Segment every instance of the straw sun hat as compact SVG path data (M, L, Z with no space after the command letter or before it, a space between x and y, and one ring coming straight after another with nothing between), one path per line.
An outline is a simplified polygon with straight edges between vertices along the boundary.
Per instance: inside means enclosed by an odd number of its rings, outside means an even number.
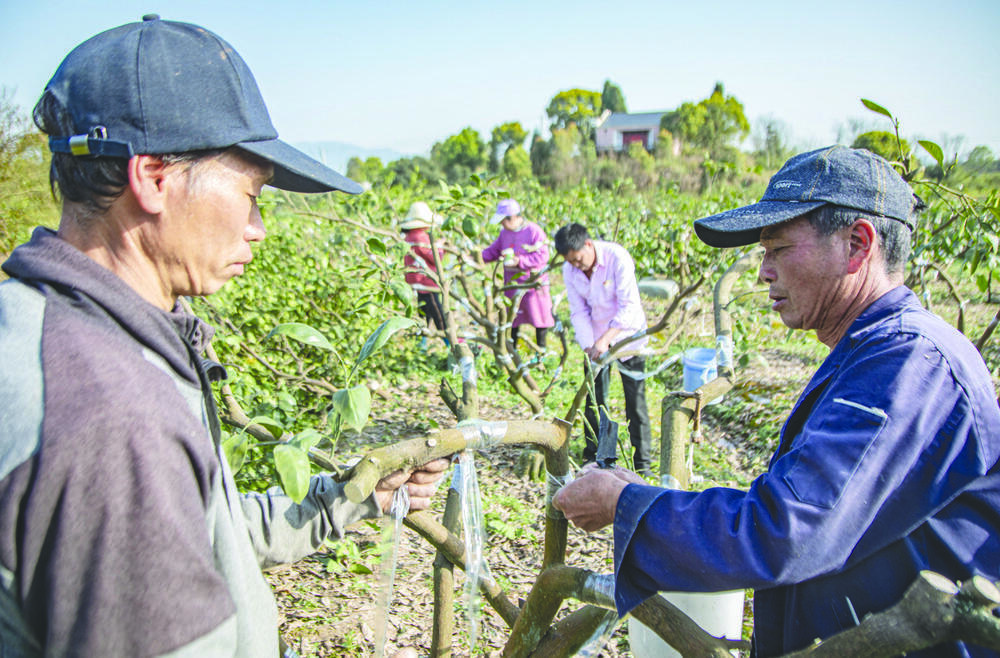
M443 224L444 218L440 215L432 212L427 203L422 201L417 201L411 205L406 216L399 224L400 229L407 230L425 228L430 228L433 226L439 226Z

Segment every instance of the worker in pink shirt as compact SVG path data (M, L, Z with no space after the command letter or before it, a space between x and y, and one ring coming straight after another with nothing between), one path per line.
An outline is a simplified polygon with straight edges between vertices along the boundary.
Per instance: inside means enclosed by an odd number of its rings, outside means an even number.
M502 228L496 240L482 251L483 262L491 262L502 258L504 265L504 285L508 286L526 283L531 277L545 268L548 262L547 235L537 224L524 219L520 205L513 199L507 199L499 202L491 221L492 225L500 222ZM545 350L547 329L554 326L551 299L547 274L542 273L538 280L539 285L523 292L517 313L512 322L511 341L516 346L519 327L526 324L536 328L536 345ZM513 298L523 290L511 288L504 293L509 298Z
M623 247L615 243L591 239L585 226L570 222L555 233L555 249L564 256L563 275L576 340L588 357L584 364L587 371L611 346L647 328L645 313L641 305L633 259ZM643 475L650 475L651 434L642 374L645 367L645 356L634 354L618 360L622 368L639 376L635 378L621 370L626 414L631 442L634 448L633 469ZM596 438L598 423L597 408L604 407L610 380L610 363L596 373L594 397L589 394L585 412L585 446L583 454L585 462L594 461L597 449ZM643 338L630 343L624 350L630 352L643 349L647 341Z

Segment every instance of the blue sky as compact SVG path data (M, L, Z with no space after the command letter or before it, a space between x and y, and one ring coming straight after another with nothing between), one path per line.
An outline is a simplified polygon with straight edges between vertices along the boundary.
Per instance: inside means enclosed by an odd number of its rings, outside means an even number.
M1000 5L997 0L787 2L706 0L679 2L667 0L458 2L274 0L137 2L122 0L4 0L0 6L0 85L15 90L14 101L27 111L65 54L77 43L104 29L137 20L146 12L205 26L233 44L254 71L281 138L291 142L334 140L413 153L427 152L432 144L470 125L484 135L501 122L517 120L530 131L546 126L545 107L556 92L575 87L599 90L607 78L622 87L630 111L664 110L708 96L717 80L743 103L750 121L769 116L784 123L792 142L801 148L832 144L850 119L860 119L874 127L888 128L888 122L862 108L860 97L871 98L899 116L904 136L947 142L961 136L964 150L983 143L1000 155Z

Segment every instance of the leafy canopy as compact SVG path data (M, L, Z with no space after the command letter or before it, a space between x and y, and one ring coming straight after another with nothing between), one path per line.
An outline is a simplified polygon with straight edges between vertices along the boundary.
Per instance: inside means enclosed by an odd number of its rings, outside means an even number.
M423 186L436 186L445 176L443 171L438 164L427 158L420 156L402 158L392 161L385 167L384 174L390 184L412 189L418 189Z
M743 104L734 97L725 95L722 83L718 82L710 96L697 103L686 102L673 111L666 113L661 121L661 127L669 131L674 137L689 145L707 149L712 153L719 153L737 137L741 139L749 135L750 125L744 113Z
M49 192L47 147L44 136L35 129L22 111L12 100L12 91L0 87L0 262L18 244L27 240L33 227L39 225L55 226L58 221L58 209Z
M504 123L493 128L489 145L489 168L491 172L497 171L501 160L505 159L506 154L511 147L522 146L528 133L518 121Z
M602 112L605 110L622 113L627 112L625 100L620 87L606 79L601 94L601 106Z
M515 121L513 122L507 122L497 126L492 130L491 137L491 144L502 145L506 147L522 145L528 133L519 122Z
M382 174L384 167L380 157L371 156L362 161L359 157L351 157L348 162L347 167L347 177L357 181L376 182Z
M547 115L552 121L551 130L567 128L570 124L575 124L582 129L586 128L589 134L590 122L599 115L602 104L601 94L594 91L575 88L557 93L551 100L546 110Z
M442 142L435 143L431 150L431 159L443 169L449 182L456 182L463 181L471 175L484 169L487 162L487 147L477 131L470 127L466 127L456 134L448 137Z
M528 152L519 144L510 148L505 152L502 163L502 171L503 175L512 180L521 180L531 178L532 174L532 168Z
M850 147L865 149L882 157L889 161L900 161L906 158L911 152L911 147L905 139L900 139L897 143L897 136L887 131L871 131L858 135Z

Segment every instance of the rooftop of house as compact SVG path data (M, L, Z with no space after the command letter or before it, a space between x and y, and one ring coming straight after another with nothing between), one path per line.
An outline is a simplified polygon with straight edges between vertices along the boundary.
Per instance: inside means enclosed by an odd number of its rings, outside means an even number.
M607 128L619 130L638 130L642 129L659 128L660 120L667 111L659 111L657 112L633 113L622 113L612 112L597 123L597 128Z

